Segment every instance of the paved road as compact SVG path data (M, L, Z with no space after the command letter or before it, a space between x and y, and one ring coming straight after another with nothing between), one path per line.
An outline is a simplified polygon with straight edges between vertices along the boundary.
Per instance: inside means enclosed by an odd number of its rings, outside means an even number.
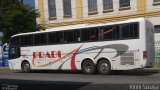
M93 90L121 90L118 88L122 88L124 90L160 90L160 73L156 72L139 70L140 71L127 71L122 73L122 74L102 75L94 74L96 75L85 75L80 72L72 72L66 71L68 72L54 71L43 71L39 72L25 73L17 71L4 70L0 70L0 83L2 88L0 88L0 89L6 90L6 87L16 88L16 87L18 88L14 90L29 90L33 89L46 90L61 90L59 89L68 90L76 90L74 89L84 90L88 89ZM138 89L134 89L134 86L138 86Z

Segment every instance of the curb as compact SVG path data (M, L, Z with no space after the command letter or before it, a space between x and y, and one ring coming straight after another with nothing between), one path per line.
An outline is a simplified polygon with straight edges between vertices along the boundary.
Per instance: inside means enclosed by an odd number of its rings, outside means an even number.
M144 70L148 71L159 72L160 72L160 68L144 68Z
M0 70L9 70L9 67L0 67Z
M153 71L151 70L156 71L160 71L160 68L144 68L144 70L150 70Z
M132 70L130 71L136 72L149 73L160 73L160 68L144 68L142 69L138 69Z

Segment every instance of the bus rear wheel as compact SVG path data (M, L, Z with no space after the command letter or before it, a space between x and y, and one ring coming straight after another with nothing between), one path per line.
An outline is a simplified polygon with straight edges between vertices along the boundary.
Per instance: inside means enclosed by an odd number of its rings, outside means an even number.
M95 65L93 61L89 60L85 60L82 64L82 71L86 74L94 74L95 72Z
M30 72L30 66L29 62L23 62L22 64L22 68L23 72Z
M105 60L101 60L98 64L97 67L99 74L106 75L110 74L111 70L111 66L109 61Z

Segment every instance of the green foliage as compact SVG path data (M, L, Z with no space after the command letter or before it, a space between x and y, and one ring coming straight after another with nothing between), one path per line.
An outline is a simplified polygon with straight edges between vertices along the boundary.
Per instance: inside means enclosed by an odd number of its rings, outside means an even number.
M156 49L155 54L155 60L154 67L156 68L160 68L160 49Z
M160 68L160 60L156 60L156 61L154 65L155 68Z
M40 29L40 27L36 22L36 18L40 16L39 15L38 12L31 7L23 4L21 3L17 0L0 0L0 32L1 30L4 34L3 41L4 42L8 41L11 36L15 34L20 33L36 31Z

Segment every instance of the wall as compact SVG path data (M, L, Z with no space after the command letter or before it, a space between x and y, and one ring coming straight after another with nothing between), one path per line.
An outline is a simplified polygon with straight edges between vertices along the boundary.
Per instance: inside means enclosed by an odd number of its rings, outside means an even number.
M57 19L51 20L49 20L48 11L48 0L35 0L37 1L37 5L36 7L38 8L41 15L42 16L38 19L37 20L40 24L44 24L47 28L57 27L62 26L79 24L88 23L100 23L116 21L128 19L133 18L142 17L147 18L152 21L155 25L160 24L160 23L156 18L160 16L160 6L159 4L153 5L154 4L152 0L131 0L130 3L130 8L126 9L119 10L119 0L113 0L113 11L105 13L103 13L103 4L102 0L97 0L98 10L98 14L92 15L88 15L88 0L71 0L72 2L72 17L70 18L64 18L63 15L63 9L62 0L56 0L57 15Z

